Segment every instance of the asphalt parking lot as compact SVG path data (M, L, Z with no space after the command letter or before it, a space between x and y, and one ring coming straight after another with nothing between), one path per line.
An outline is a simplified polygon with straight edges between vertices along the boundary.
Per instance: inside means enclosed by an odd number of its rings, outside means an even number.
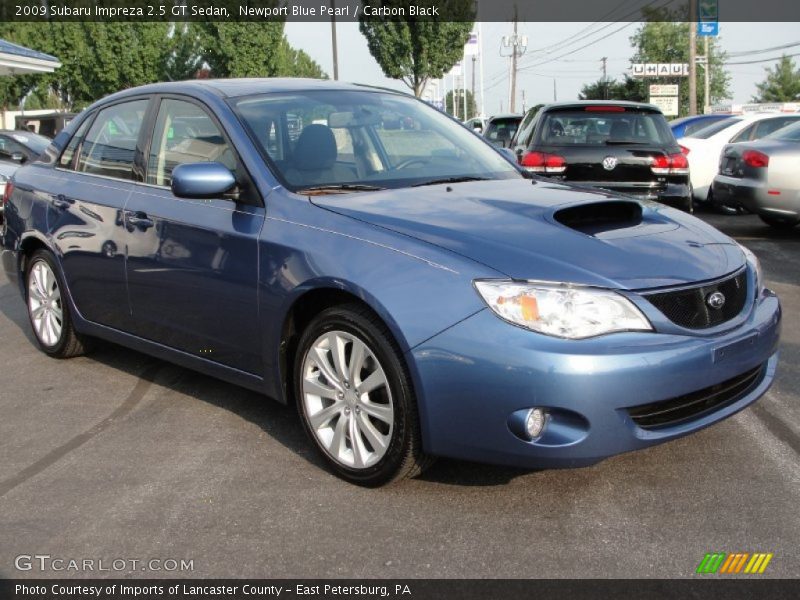
M695 436L577 470L527 472L442 459L420 479L377 490L355 488L325 471L311 449L292 410L247 391L119 347L102 344L89 356L66 361L51 360L34 348L21 298L4 279L0 285L0 577L72 576L76 573L15 569L15 556L42 554L68 559L192 559L194 571L179 573L130 572L133 576L246 577L691 577L706 551L775 553L764 577L800 576L800 350L800 229L776 234L754 216L699 215L749 247L762 259L768 284L782 299L784 314L782 356L777 383L757 405ZM78 575L128 575L125 571Z

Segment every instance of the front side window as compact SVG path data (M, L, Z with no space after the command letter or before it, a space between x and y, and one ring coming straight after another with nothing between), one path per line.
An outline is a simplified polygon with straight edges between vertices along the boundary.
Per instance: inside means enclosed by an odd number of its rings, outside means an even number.
M236 158L219 128L206 111L194 103L173 99L163 99L160 105L148 160L147 183L160 186L170 186L172 170L180 164L203 162L220 162L236 174Z
M139 134L149 100L138 100L114 105L100 111L87 134L81 149L77 171L128 180L133 179L133 164Z
M62 153L59 159L59 167L67 169L71 169L73 165L73 160L78 146L86 133L89 124L92 120L92 117L87 117L73 136Z
M691 137L701 139L707 139L716 134L731 127L735 124L741 122L742 118L729 118L712 124L697 131L686 137Z
M22 154L23 156L27 156L26 148L19 143L4 136L0 136L0 160L11 161L13 154Z
M290 189L298 191L307 188L355 184L385 188L399 188L446 178L491 179L521 177L518 171L504 158L464 127L422 102L399 94L368 91L310 91L306 92L265 94L236 99L231 102L241 121L246 125L274 168Z
M754 139L759 139L765 136L773 133L794 122L796 119L789 117L766 119L758 123Z

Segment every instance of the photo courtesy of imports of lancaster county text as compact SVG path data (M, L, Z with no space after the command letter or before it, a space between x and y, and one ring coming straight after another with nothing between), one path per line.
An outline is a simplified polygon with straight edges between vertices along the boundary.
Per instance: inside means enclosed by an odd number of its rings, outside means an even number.
M406 600L504 600L508 598L775 600L800 599L800 144L800 2L766 0L0 0L0 600Z

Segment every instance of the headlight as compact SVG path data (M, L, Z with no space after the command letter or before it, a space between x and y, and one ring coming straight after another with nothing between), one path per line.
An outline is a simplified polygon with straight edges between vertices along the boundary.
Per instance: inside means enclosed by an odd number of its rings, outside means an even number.
M586 338L621 331L652 331L652 327L646 317L625 297L613 291L586 287L572 287L562 284L484 280L476 280L475 287L489 307L500 317L512 323L546 335L572 339Z
M756 289L756 298L760 297L765 288L763 274L760 262L754 253L746 247L737 243L744 254L747 262L753 270L755 279Z

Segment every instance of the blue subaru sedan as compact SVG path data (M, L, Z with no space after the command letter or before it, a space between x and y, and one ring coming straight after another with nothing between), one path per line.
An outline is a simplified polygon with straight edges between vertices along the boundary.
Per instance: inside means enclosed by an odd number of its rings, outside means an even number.
M374 486L417 474L437 456L533 468L585 466L612 455L679 438L733 415L762 396L775 378L781 314L778 298L766 288L754 254L692 216L655 203L567 186L521 173L503 154L447 116L410 96L379 89L331 82L275 79L164 83L126 90L91 105L40 158L18 170L3 199L2 264L10 280L19 285L39 347L60 359L83 353L92 337L109 340L249 388L284 403L294 403L309 439L333 471L353 483Z

